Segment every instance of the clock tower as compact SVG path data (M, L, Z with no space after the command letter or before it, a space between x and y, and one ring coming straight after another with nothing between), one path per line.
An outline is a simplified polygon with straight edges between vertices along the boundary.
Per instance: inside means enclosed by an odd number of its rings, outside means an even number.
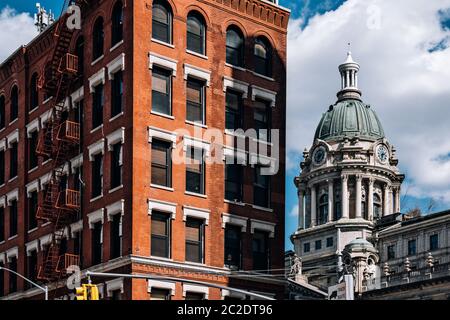
M344 265L341 254L346 246L356 239L371 240L373 230L379 220L384 217L400 211L400 188L404 177L397 168L398 161L394 147L387 139L379 119L372 107L362 101L361 92L358 88L358 73L360 66L352 58L349 51L346 61L339 66L341 81L341 89L337 95L337 101L323 114L316 131L313 143L309 150L305 149L303 154L304 160L300 163L301 173L294 181L298 191L299 213L298 229L291 237L296 253L302 260L305 275L317 285L326 287L336 283L338 274Z

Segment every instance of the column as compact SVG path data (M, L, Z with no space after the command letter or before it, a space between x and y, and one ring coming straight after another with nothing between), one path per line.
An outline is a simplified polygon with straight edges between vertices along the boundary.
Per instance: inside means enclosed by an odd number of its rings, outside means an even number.
M334 208L333 203L334 205L334 191L333 193L334 181L331 179L329 179L328 182L328 222L332 222L334 214L333 210Z
M349 202L348 193L348 176L346 175L342 175L341 177L342 181L342 185L341 189L342 195L341 194L342 213L342 218L348 219L349 215L348 208L348 200Z
M383 188L383 214L381 215L385 216L389 214L389 188L387 184L385 184Z
M396 189L395 195L396 199L395 204L396 202L395 208L395 212L397 213L401 211L400 196L401 191L401 187L399 185Z
M368 219L369 221L373 221L373 200L374 184L374 180L373 178L369 178L368 192L367 196L368 204Z
M356 214L356 218L361 218L362 216L362 209L361 205L362 197L362 176L360 175L356 175L356 209L355 207Z
M388 206L389 204L388 210L389 208L389 214L393 214L394 208L394 199L393 188L391 185L389 188L389 202Z
M316 186L313 185L310 187L311 191L311 227L312 227L316 226L317 218L316 209L317 211L316 198Z
M350 78L349 71L346 71L346 87L350 87Z
M299 189L298 194L299 203L298 218L298 228L300 229L304 229L305 227L305 219L304 204L305 192L303 189Z

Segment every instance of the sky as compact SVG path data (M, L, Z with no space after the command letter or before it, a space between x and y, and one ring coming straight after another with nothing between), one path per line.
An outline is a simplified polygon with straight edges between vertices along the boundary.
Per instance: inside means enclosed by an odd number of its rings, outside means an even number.
M315 130L321 116L335 100L340 84L338 65L344 61L350 42L353 57L361 66L359 74L359 87L363 94L363 100L377 112L389 141L396 147L400 170L407 176L402 189L402 212L418 207L425 213L434 212L450 208L450 112L450 0L280 0L280 4L292 10L288 30L287 145L288 150L286 188L286 249L293 247L288 237L297 229L297 196L293 180L299 173L302 149L311 147ZM32 15L35 11L34 0L0 0L0 61L36 35ZM40 0L43 6L59 13L62 0Z

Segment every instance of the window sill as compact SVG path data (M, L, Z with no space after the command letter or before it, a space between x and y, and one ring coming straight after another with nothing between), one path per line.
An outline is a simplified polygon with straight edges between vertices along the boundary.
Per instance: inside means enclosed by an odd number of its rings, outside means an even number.
M245 203L240 201L233 201L225 199L224 198L224 203L225 203L241 206L245 206Z
M258 77L262 78L266 80L274 82L275 80L274 78L260 74L254 71L251 71L253 75L257 76Z
M7 127L4 127L0 129L0 132L4 131L6 128Z
M271 208L263 207L255 205L252 205L252 208L255 209L259 210L273 213L273 209Z
M43 101L42 104L46 104L51 100L53 99L53 96L50 96L50 97Z
M14 235L8 238L7 240L9 241L14 239L18 237L18 234Z
M201 194L193 192L185 191L185 194L188 195L197 197L204 198L206 199L207 197L207 195L203 194Z
M108 191L109 195L110 194L123 188L123 185L119 185L121 186L118 186Z
M98 130L103 128L103 124L95 128L90 131L91 134L97 131L98 131Z
M229 67L233 69L239 70L240 71L245 72L248 70L242 67L237 66L227 63L225 63L225 66Z
M167 43L163 41L152 38L151 41L159 44L162 45L166 46L173 49L176 47L173 44Z
M35 228L28 230L27 233L29 234L39 229L37 228L39 227L35 227Z
M46 222L42 224L41 227L44 227L51 224L51 222Z
M175 261L171 258L167 258L163 257L155 256L150 255L151 260L152 259L164 261L171 262Z
M38 166L35 166L35 167L28 170L28 174L29 174L37 170L38 168Z
M18 177L16 176L8 180L8 183L14 182Z
M190 120L185 120L185 123L191 125L198 127L204 128L206 129L209 127L206 125L198 122L188 121Z
M101 194L100 195L95 197L95 198L90 199L90 203L94 202L102 198L103 197L103 193Z
M42 161L42 165L46 165L47 163L51 162L52 159L50 159L52 158L48 159L43 162Z
M109 119L109 122L111 122L120 117L123 116L124 112L123 114L123 111L121 112Z
M173 120L175 119L175 117L171 115L163 114L165 113L161 113L154 111L149 112L154 115L163 117Z
M186 49L186 53L190 54L205 60L208 60L208 57L205 55L198 53L197 52Z
M110 52L114 51L115 49L121 46L124 42L123 38L122 40L117 43L110 48Z
M15 118L13 121L9 122L9 125L12 125L18 121L18 118Z
M170 187L163 186L154 184L149 185L153 188L161 189L164 190L172 192L174 191L174 188Z
M103 59L104 57L104 55L101 55L101 56L92 62L91 61L91 66L93 66Z
M273 146L273 142L271 142L263 140L252 138L253 143L254 142L257 142L259 144L264 144L272 147Z
M2 241L0 241L0 245L4 244L5 243L7 242L4 240Z
M233 129L225 129L225 135L228 135L240 138L246 138L246 136L242 134L237 133L236 131L240 129L235 130Z
M28 114L32 114L34 112L38 109L38 106L34 108L29 111L28 110Z

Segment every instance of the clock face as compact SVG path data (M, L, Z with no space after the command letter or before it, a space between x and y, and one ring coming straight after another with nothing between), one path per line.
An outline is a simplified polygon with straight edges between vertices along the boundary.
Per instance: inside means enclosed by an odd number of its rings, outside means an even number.
M389 157L389 152L386 146L382 145L379 145L377 148L377 156L380 162L385 163L386 163Z
M324 147L322 146L320 146L314 151L313 158L315 164L318 165L323 163L325 159L326 155L326 151Z

